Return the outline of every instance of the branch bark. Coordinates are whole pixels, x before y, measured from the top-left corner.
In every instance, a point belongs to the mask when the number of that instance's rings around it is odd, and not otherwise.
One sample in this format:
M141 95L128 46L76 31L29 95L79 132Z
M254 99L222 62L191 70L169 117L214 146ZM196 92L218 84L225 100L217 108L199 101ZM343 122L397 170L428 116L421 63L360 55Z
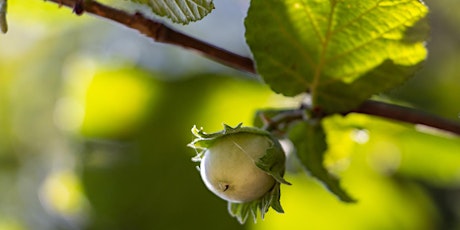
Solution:
M252 59L248 58L226 50L184 34L173 29L162 23L146 17L140 13L131 14L121 10L90 0L47 0L73 9L78 15L85 12L117 22L130 28L136 30L157 42L175 45L187 49L195 51L206 57L233 68L251 73L256 73Z
M239 55L177 31L160 22L150 19L139 13L131 14L124 11L107 6L91 0L47 0L49 1L72 8L78 14L85 12L117 22L130 28L138 31L156 41L162 43L170 44L195 51L206 57L238 70L256 74L256 70L252 59ZM351 113L361 113L414 124L420 124L447 131L455 134L460 135L460 124L419 110L386 103L368 100L363 103L358 107L344 114ZM296 112L295 116L288 116L289 120L298 117L298 120L304 118Z
M350 112L365 114L382 117L389 119L400 121L408 123L424 125L450 132L455 134L460 135L460 123L455 123L449 120L427 113L415 109L387 103L369 100L367 100L358 107Z

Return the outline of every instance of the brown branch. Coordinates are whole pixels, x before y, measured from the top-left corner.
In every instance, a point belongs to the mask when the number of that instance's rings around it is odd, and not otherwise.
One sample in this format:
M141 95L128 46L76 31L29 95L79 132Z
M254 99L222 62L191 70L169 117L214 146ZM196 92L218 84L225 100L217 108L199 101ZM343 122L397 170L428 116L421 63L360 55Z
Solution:
M251 73L256 73L252 59L239 55L197 39L174 30L164 24L146 17L140 13L131 14L124 11L107 6L91 0L48 0L74 9L77 14L80 14L85 12L99 16L119 23L136 30L158 42L170 44L196 51L202 55L233 68Z
M442 130L444 130L455 134L460 135L460 124L451 121L422 111L406 107L401 106L377 101L367 100L358 107L350 111L351 112L371 115L404 122L408 123L425 125Z
M148 18L139 13L131 14L99 3L91 0L48 0L74 9L75 13L80 14L84 12L90 13L119 23L136 30L158 42L170 44L196 51L202 55L233 68L255 74L256 72L252 59L245 57L239 55L176 31L161 23ZM417 110L410 108L370 100L365 102L357 108L346 113L358 113L371 115L414 124L421 124L447 131L460 135L460 124ZM292 115L288 112L277 118L274 124L270 124L269 128L273 129L282 122L291 122L296 119L301 120L305 117L297 110L293 110Z
M344 115L354 113L365 114L398 121L407 123L424 125L435 128L455 134L460 136L460 123L456 123L440 117L414 109L397 105L371 100L367 100L358 107L357 108L341 114ZM293 122L301 120L307 120L316 118L320 119L331 114L324 114L320 111L315 110L308 112L305 110L311 110L311 108L300 108L298 109L286 110L281 112L276 116L266 120L263 128L271 132L278 130L280 126L285 126ZM309 113L311 117L307 116Z

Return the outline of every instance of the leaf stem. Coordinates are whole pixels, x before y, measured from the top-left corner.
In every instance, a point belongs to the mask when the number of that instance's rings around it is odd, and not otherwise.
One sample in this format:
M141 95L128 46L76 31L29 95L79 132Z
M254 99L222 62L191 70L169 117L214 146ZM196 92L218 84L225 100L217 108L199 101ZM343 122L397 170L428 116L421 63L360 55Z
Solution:
M218 47L203 41L174 30L163 23L153 20L144 16L140 13L131 14L121 10L110 7L92 0L80 1L82 0L47 0L49 1L72 8L79 13L87 12L98 16L107 19L117 22L130 28L136 30L158 42L175 45L183 48L195 51L206 57L238 70L256 74L255 66L252 59L237 54ZM375 101L367 100L356 108L342 114L355 113L366 114L408 123L424 125L454 133L460 136L460 123L451 121L416 109ZM276 129L280 124L292 122L305 119L305 110L302 108L285 112L274 120L266 128L270 130ZM323 116L329 114L320 114Z

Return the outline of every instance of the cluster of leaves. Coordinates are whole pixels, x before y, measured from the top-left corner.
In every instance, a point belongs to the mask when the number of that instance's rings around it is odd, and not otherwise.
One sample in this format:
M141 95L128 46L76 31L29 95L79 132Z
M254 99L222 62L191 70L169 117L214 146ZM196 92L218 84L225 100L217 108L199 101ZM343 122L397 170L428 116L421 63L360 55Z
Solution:
M419 0L301 0L252 0L250 8L245 22L247 42L253 54L258 72L273 91L288 96L293 96L307 92L311 95L312 103L311 107L324 113L331 114L349 111L373 95L386 91L406 81L420 66L426 58L427 52L424 44L427 34L426 16L428 12L427 7ZM323 164L324 154L328 148L326 141L326 135L320 119L314 119L297 123L289 128L287 137L294 143L298 157L306 169L341 200L347 202L355 202L353 198L340 187L339 180L330 174ZM155 14L168 17L174 22L185 24L203 18L214 8L211 0L133 0L139 3L149 6ZM272 116L284 111L270 111Z
M327 1L295 0L282 1L272 0L253 0L245 22L247 40L255 59L258 72L275 92L290 96L306 92L310 93L312 101L311 107L324 113L329 114L349 111L373 95L383 92L405 82L423 62L427 54L424 44L427 35L426 16L429 10L422 2L415 0L348 1L332 0ZM339 180L328 172L323 163L324 154L328 148L326 141L326 134L322 126L321 120L312 119L292 125L288 131L288 137L294 144L298 158L306 169L341 200L347 202L356 201L340 187ZM277 111L270 111L272 117Z

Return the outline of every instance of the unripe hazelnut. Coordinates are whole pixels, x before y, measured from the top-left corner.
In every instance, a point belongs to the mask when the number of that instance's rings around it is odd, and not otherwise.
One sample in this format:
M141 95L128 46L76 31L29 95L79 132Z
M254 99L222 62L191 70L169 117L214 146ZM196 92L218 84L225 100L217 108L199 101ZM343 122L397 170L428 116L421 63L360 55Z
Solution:
M271 189L275 183L275 179L266 172L260 169L255 163L257 160L265 155L268 148L273 145L270 139L264 136L248 133L238 133L225 136L220 138L209 148L205 152L200 165L201 176L207 188L220 197L228 201L237 203L253 201L261 197Z
M285 154L279 142L272 134L265 130L252 127L244 127L240 124L233 128L224 124L224 130L214 133L207 133L193 126L192 133L197 137L188 145L196 150L197 156L192 159L200 163L199 169L203 181L208 189L218 196L228 201L228 208L230 215L236 217L240 223L244 223L250 214L256 220L258 211L262 219L270 207L280 213L284 212L280 203L280 184L291 184L283 178L285 170Z

